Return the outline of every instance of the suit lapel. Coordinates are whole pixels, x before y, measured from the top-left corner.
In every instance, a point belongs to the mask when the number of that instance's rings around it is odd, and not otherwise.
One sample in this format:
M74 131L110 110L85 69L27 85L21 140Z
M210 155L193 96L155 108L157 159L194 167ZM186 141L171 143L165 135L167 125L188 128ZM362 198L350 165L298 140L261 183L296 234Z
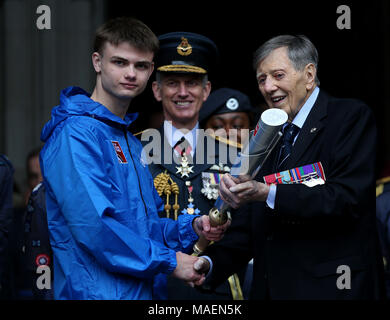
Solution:
M324 126L323 119L326 117L327 113L328 96L321 90L317 99L304 124L292 149L291 155L287 160L283 167L289 169L295 166L313 142L316 137L322 130Z

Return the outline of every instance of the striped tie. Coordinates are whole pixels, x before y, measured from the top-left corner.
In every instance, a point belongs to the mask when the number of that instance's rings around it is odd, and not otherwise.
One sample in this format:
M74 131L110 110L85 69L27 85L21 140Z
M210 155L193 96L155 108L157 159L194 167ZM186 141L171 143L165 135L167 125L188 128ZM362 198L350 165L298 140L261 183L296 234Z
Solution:
M280 151L278 168L280 168L284 161L288 158L291 153L292 147L294 140L300 129L299 127L291 123L284 128L282 140L282 145Z
M185 155L189 155L192 150L191 146L187 140L183 136L175 145L174 150L176 150L179 154L181 156Z

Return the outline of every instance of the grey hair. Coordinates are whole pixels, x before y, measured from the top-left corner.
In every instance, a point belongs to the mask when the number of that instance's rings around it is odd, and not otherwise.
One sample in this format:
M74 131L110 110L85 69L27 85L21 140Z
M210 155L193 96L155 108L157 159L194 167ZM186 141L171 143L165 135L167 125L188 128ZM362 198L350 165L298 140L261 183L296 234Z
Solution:
M208 75L206 74L199 74L199 75L201 78L203 88L207 86L206 85L208 81ZM156 81L160 87L161 84L162 78L163 76L164 78L164 73L157 71L156 74ZM196 73L195 75L197 75Z
M256 71L261 62L274 50L282 47L286 47L288 56L295 70L300 71L304 69L307 64L312 63L318 71L318 63L319 59L317 50L314 45L306 36L302 35L292 36L294 35L281 35L270 39L262 45L254 52L253 66ZM316 74L315 82L317 85L321 84Z

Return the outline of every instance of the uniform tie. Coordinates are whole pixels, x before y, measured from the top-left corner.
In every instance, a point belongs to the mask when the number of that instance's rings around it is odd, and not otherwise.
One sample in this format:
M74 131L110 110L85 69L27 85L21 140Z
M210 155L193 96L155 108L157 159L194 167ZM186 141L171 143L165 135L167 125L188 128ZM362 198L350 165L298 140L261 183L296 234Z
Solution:
M282 140L282 145L280 151L279 161L278 168L280 168L283 163L289 156L291 154L292 146L294 139L298 133L300 129L299 127L291 123L284 128Z
M174 149L175 150L179 153L180 156L188 155L191 153L192 149L192 148L189 142L183 137L175 144Z

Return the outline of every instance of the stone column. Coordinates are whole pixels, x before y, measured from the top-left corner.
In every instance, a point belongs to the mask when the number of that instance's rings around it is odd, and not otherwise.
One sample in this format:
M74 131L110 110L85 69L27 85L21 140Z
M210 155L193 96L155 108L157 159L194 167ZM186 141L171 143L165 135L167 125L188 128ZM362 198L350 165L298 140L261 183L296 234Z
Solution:
M91 61L92 46L94 31L105 19L105 0L5 0L0 7L0 34L1 38L0 69L0 100L0 150L8 155L15 168L15 180L22 187L25 183L25 159L30 150L41 145L40 134L42 127L49 118L52 107L58 104L60 90L71 85L77 85L91 92L94 86L95 76ZM50 10L50 29L39 29L36 22L43 12L37 14L37 8L41 5L46 5Z

